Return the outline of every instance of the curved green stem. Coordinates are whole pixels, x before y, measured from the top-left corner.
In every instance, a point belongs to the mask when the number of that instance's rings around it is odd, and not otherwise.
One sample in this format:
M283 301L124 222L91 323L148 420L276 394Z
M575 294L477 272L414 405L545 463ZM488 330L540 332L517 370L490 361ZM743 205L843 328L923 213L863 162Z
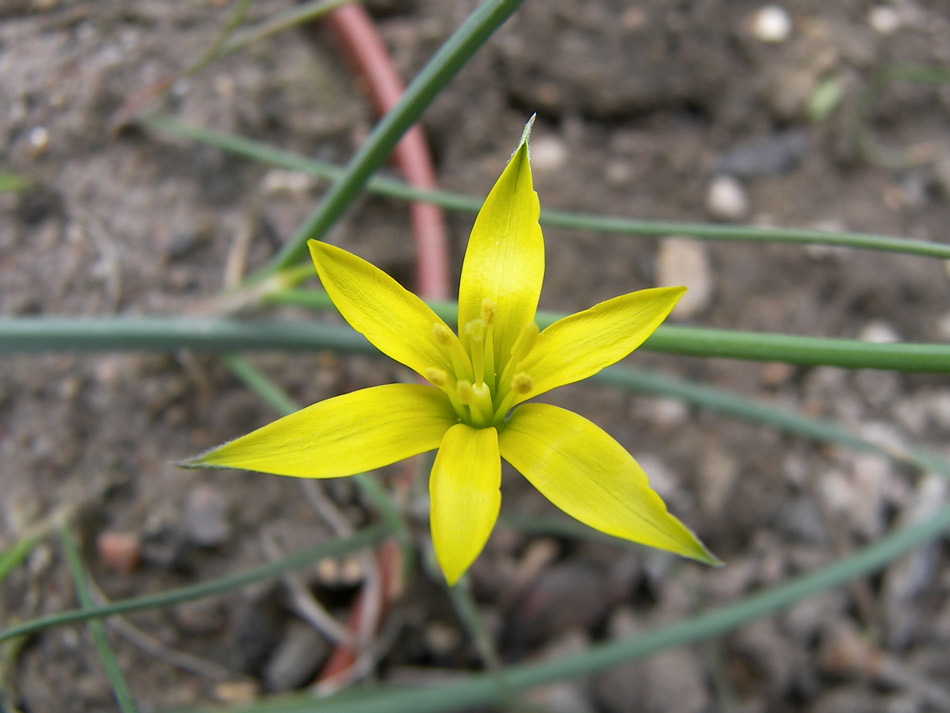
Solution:
M381 119L320 203L269 264L255 277L264 277L293 265L305 255L307 239L320 239L340 217L346 208L358 194L369 177L389 156L402 135L415 122L438 93L461 68L474 53L517 8L523 0L485 0L448 39L407 87L392 110Z
M713 241L734 241L824 245L898 253L950 260L950 245L935 242L863 233L832 233L823 231L642 220L542 209L540 219L543 226L654 238L678 235ZM153 115L140 121L143 125L158 131L216 147L234 154L291 170L296 170L327 180L338 181L344 172L341 167L271 147L260 142L234 135L188 125L163 116ZM428 202L446 209L474 213L480 209L482 199L451 192L416 189L398 180L374 176L365 186L370 192L407 201Z
M924 146L894 148L883 145L874 138L870 130L870 116L872 103L889 88L896 80L923 84L938 85L950 83L950 68L902 64L895 64L881 68L875 73L858 96L852 118L852 135L859 154L869 163L891 169L900 169L920 164L933 159L935 153L932 146Z
M260 581L277 578L289 571L297 569L327 557L338 557L376 544L393 533L387 524L381 523L363 529L349 537L324 543L288 555L277 560L230 575L189 586L134 598L115 601L103 606L93 606L40 617L8 628L0 632L0 642L37 632L50 627L102 618L118 614L170 606L184 602L216 595Z
M371 353L376 352L360 334L345 325L325 323L305 324L267 320L236 320L219 318L136 317L22 317L0 319L0 355L19 353L136 350L166 351L184 348L210 352L335 349ZM925 343L875 343L853 340L662 325L643 345L643 349L681 355L784 362L804 366L822 365L853 369L876 369L906 372L950 373L950 345ZM273 302L308 304L322 300L318 293L311 295L289 293L269 298ZM560 315L544 312L538 314L538 325L547 325ZM435 303L436 311L454 314L454 303Z
M834 563L746 597L732 604L716 608L687 619L627 638L593 646L584 652L552 660L508 666L505 672L506 689L500 692L492 673L470 675L440 686L422 687L387 685L363 691L355 691L319 702L320 713L397 713L408 710L418 713L435 713L497 703L509 693L601 672L615 665L643 658L669 648L692 644L725 634L745 624L788 607L810 596L879 570L898 557L950 532L950 507L945 507L932 518L894 533ZM246 713L301 713L317 709L312 698L308 696L257 703L245 709Z
M138 709L133 698L101 621L89 618L87 625L113 690L114 697L122 713L137 713ZM83 611L88 612L94 605L78 546L68 525L60 529L61 541L65 556Z

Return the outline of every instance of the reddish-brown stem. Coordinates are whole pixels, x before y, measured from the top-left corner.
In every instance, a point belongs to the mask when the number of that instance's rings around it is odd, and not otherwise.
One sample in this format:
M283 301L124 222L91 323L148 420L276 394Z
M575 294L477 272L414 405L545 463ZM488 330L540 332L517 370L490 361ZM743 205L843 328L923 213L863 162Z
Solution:
M395 105L403 91L403 85L396 71L367 11L357 3L341 7L328 15L326 19L336 33L360 75L364 78L377 111L382 114L387 112ZM449 297L448 255L444 217L439 207L422 203L410 203L410 212L417 253L417 292L426 299L445 299ZM420 127L416 125L405 134L393 153L396 162L408 182L415 187L429 189L436 188L434 168Z

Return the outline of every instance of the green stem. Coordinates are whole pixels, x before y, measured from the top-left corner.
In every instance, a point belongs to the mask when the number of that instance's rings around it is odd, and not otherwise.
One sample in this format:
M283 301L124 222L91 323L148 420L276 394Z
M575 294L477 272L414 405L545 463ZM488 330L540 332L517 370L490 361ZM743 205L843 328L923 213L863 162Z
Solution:
M584 652L552 660L509 666L505 672L506 690L500 692L492 673L468 676L442 686L410 687L387 685L363 692L358 691L320 702L320 713L397 713L407 710L417 713L433 713L497 704L507 693L598 673L616 665L647 657L665 649L692 644L723 635L747 623L784 609L808 597L877 571L898 557L950 532L950 507L945 507L932 518L894 533L832 564L744 598L739 601L633 637L596 645ZM256 704L252 709L258 713L301 713L317 709L311 697Z
M184 348L217 353L244 350L266 350L270 351L330 349L368 353L375 351L360 334L345 325L320 323L304 324L266 320L236 320L220 318L136 317L19 317L0 319L0 355L20 353L138 350L166 351ZM874 343L852 340L662 325L643 345L642 349L680 355L783 362L804 366L832 366L851 369L875 369L905 372L950 373L950 345L925 343ZM325 299L316 293L311 295L292 293L268 299L274 302L315 305ZM539 312L538 325L546 325L561 315ZM438 312L454 314L451 303L435 303Z
M386 160L401 137L418 119L438 93L503 22L517 9L522 0L485 0L448 39L404 91L396 105L381 119L320 203L270 263L255 277L264 277L297 263L306 253L306 240L321 238L341 216L346 208L356 197L371 174Z
M935 242L863 233L832 233L814 230L771 228L643 220L542 209L540 219L543 226L654 238L659 238L675 235L713 241L732 241L801 244L816 244L906 254L950 260L950 245ZM164 116L153 115L141 120L142 124L155 130L215 147L251 159L333 181L339 180L344 173L341 167L275 148L247 138L184 124ZM373 177L365 186L371 192L405 201L426 202L451 210L476 213L481 205L482 199L451 192L417 189L395 179Z
M931 145L924 145L906 148L894 148L882 145L874 138L870 129L871 104L895 81L904 81L923 84L938 85L950 83L950 68L899 64L884 67L876 72L858 96L852 118L852 132L854 141L860 155L869 163L891 169L901 169L920 164L933 160L935 154Z
M288 555L272 562L233 574L194 585L129 599L115 601L103 606L92 606L40 617L0 631L0 642L37 632L50 627L102 618L117 614L171 606L184 602L221 594L259 581L278 578L286 572L306 566L327 557L338 557L376 544L392 534L388 525L382 523L364 529L346 538L323 543Z
M113 690L114 696L122 713L137 713L138 709L132 696L101 621L89 619L87 625ZM83 610L88 611L95 606L88 584L82 561L77 544L68 526L61 528L61 540L66 560Z

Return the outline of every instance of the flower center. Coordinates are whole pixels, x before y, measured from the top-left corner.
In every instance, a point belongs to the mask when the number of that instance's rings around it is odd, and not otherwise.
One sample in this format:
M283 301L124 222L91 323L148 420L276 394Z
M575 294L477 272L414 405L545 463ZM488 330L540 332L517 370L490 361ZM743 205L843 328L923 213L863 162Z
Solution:
M482 428L500 425L518 397L530 393L533 383L530 375L516 369L533 349L539 330L534 322L529 323L523 328L508 355L499 355L499 365L496 361L493 331L496 313L494 302L488 298L482 301L480 316L464 325L467 349L443 323L433 324L433 336L445 352L453 370L452 375L439 368L426 369L425 377L434 386L446 393L461 421L477 428Z

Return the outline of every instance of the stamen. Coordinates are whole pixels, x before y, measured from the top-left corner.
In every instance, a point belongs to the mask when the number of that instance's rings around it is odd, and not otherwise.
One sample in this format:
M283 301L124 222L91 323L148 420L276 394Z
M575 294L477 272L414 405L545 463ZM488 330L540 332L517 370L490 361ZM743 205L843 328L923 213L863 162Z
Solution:
M483 367L484 379L494 391L496 387L495 358L494 352L493 331L493 326L496 316L496 309L493 300L487 297L483 299L481 307L481 319L487 326L483 349L484 359Z
M476 397L473 385L468 380L460 380L455 387L458 394L460 402L466 406L470 406L475 403Z
M443 324L437 322L433 324L432 329L433 335L438 342L443 346L450 347L453 335L451 331Z
M505 415L512 407L516 397L525 395L529 393L533 387L533 381L530 375L524 372L518 372L511 380L509 389L505 394L498 406L494 411L492 415L491 422L496 424L501 422Z
M531 391L533 383L531 376L524 372L518 372L513 378L511 384L511 391L523 395Z
M471 363L469 358L461 344L452 331L441 322L435 322L432 327L433 338L446 350L456 376L468 376L469 378L473 377Z
M487 323L480 319L468 321L465 327L466 335L469 340L481 344L484 340L487 328Z
M496 311L495 304L491 299L487 297L483 299L481 306L481 319L487 326L491 326L494 323Z
M465 327L465 331L468 342L469 352L474 373L475 385L483 384L484 379L484 344L487 328L486 323L480 319L468 321Z
M424 376L434 387L442 388L446 386L448 379L447 373L443 370L435 368L426 368Z

